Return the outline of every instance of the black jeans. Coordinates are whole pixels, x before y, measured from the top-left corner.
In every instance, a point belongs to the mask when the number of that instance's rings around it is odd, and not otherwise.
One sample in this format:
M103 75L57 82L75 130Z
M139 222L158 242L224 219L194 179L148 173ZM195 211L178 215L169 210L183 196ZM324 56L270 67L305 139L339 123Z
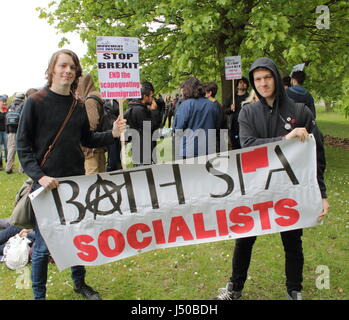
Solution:
M110 145L107 146L108 153L107 166L106 171L108 172L117 170L122 169L121 161L120 156L121 151L121 147L119 139L115 139L114 143Z
M294 291L301 291L302 289L304 257L303 253L301 236L303 235L302 229L280 232L285 253L285 263L286 287L288 292ZM252 250L256 237L249 237L245 238L241 238L236 240L232 264L232 276L230 280L233 284L233 290L238 291L242 290L245 282L247 278L247 274L250 263Z

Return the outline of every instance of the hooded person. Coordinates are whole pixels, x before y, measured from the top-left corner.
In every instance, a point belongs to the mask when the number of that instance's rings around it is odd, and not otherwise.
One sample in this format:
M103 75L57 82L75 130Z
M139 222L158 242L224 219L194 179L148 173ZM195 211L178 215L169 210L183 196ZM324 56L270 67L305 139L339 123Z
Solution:
M316 118L316 112L314 100L313 96L304 88L302 86L305 80L306 76L304 71L299 70L297 71L292 72L290 81L292 86L288 88L287 87L286 92L289 98L296 102L303 103L310 109L313 114L314 118Z
M78 85L76 92L77 97L81 99L85 104L86 109L91 131L99 131L100 121L103 114L103 101L100 93L96 89L94 85L93 80L90 74L80 76L79 80ZM86 174L94 174L104 172L106 171L106 158L105 156L106 148L104 147L90 149L92 148L82 147L83 152L85 157L85 170Z
M328 212L326 189L323 178L325 167L325 160L322 136L316 125L311 111L303 104L295 103L287 97L281 77L274 62L268 58L259 58L252 64L249 74L250 82L258 97L259 101L245 105L239 113L240 140L242 148L249 147L296 137L303 142L307 138L309 133L313 133L316 140L317 150L317 176L323 204L323 211L320 215L320 220ZM285 252L285 260L286 286L288 298L292 300L302 300L301 292L302 288L304 258L301 238L303 229L297 229L280 233ZM225 288L221 288L221 294L214 299L220 300L231 300L240 298L244 287L251 258L252 250L256 237L247 237L236 240L232 264L233 268L231 277Z

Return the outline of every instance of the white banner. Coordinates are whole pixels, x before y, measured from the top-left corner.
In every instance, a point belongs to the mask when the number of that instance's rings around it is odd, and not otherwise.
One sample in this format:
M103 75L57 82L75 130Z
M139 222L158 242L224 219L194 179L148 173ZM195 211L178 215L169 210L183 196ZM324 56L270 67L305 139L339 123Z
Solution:
M241 56L233 56L229 57L225 57L225 74L226 80L241 79L242 77L242 73Z
M51 191L45 191L41 188L31 194L32 203L41 232L60 271L72 265L98 265L128 257L147 251L162 248L211 242L249 236L260 235L313 226L318 224L317 219L322 209L321 197L316 176L316 146L313 136L304 143L291 139L264 145L197 158L198 164L162 164L100 174L61 178L59 187Z
M97 61L99 82L101 94L104 99L116 99L141 98L140 86L139 65L138 39L129 37L112 37L98 36L96 40Z

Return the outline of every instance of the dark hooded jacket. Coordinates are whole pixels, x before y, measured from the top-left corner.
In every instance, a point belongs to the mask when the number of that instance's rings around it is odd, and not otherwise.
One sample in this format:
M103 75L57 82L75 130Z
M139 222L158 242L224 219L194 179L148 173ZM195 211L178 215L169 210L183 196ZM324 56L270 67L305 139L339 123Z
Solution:
M291 87L286 89L286 92L289 98L290 98L295 102L304 103L312 112L315 120L316 116L316 111L313 97L312 96L306 89L298 85L295 85Z
M317 127L313 116L310 110L304 104L296 103L288 97L283 86L281 77L273 61L268 58L259 58L252 64L249 74L249 80L260 101L244 105L239 115L240 141L242 147L249 147L282 140L282 138L296 127L305 127L309 133L312 133L315 137L317 149L317 177L322 197L327 198L324 180L324 173L326 165L322 134ZM264 68L270 70L274 77L276 90L274 103L272 107L269 106L265 98L261 96L254 86L253 73L257 68ZM287 129L288 125L291 128Z
M127 122L130 128L138 131L139 135L139 142L132 137L133 142L132 149L132 156L134 164L142 164L147 165L156 162L156 158L154 160L152 151L156 146L156 141L152 141L152 137L155 131L160 127L161 119L160 113L157 109L153 110L148 109L148 106L143 103L138 99L130 101L128 108L124 116L127 120ZM144 144L143 136L149 137L149 141ZM148 130L149 127L150 132L146 132L143 130ZM131 137L127 137L129 142ZM151 149L149 151L149 145Z

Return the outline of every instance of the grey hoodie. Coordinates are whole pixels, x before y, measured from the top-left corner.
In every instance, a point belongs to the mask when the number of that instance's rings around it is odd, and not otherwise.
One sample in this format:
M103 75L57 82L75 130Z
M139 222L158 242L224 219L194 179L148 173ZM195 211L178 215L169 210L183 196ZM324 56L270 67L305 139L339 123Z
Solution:
M317 176L322 197L326 199L326 188L323 177L326 165L323 143L323 138L321 133L317 127L311 111L303 104L293 102L287 95L283 86L281 77L274 62L268 58L259 58L252 64L249 74L250 83L257 95L260 101L253 103L244 105L239 115L239 128L240 142L242 147L248 147L283 140L281 139L296 127L305 127L309 133L313 133L316 140L317 148ZM268 106L266 99L261 96L254 86L253 73L257 68L264 68L270 70L274 76L276 89L275 98L273 107Z

